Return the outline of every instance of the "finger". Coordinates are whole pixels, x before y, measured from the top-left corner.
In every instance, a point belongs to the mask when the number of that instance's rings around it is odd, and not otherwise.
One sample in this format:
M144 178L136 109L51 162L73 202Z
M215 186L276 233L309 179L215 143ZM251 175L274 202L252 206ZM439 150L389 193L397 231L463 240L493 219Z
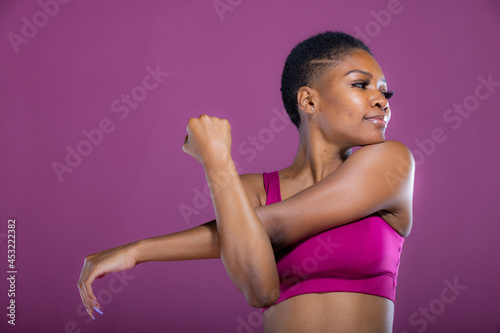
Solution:
M93 309L96 309L98 312L100 308L100 304L95 300L95 297L92 291L92 288L90 284L85 283L84 286L81 291L81 296L84 304L87 310L87 311L92 318L95 319L93 315Z
M93 312L90 307L87 299L86 298L86 297L82 291L80 291L80 295L82 299L82 300L87 312L91 318L95 320L95 317L93 316Z
M86 300L89 299L89 295L86 289L87 289L87 285L86 283L88 282L89 276L92 270L91 265L86 257L85 261L84 266L81 273L78 284L78 287L85 297Z
M80 289L80 293L82 300L83 303L87 310L92 312L92 308L95 308L100 309L100 303L91 297L90 298L86 289L88 288L84 287ZM91 289L90 292L92 293Z
M88 264L87 259L86 257L82 271L77 285L82 301L82 302L88 313L89 309L89 301L86 293L85 288L84 282L88 274Z
M87 310L92 313L92 303L99 305L97 299L92 290L91 284L95 280L95 276L99 274L99 271L95 267L91 268L89 263L86 259L86 262L82 271L78 285L80 292L82 300Z
M95 316L94 318L93 314L91 310L87 310L88 313L90 317L94 320L95 320Z
M96 272L94 272L91 274L83 281L84 291L88 299L92 301L97 302L97 299L93 292L92 288L92 284L95 279L95 277L102 273Z

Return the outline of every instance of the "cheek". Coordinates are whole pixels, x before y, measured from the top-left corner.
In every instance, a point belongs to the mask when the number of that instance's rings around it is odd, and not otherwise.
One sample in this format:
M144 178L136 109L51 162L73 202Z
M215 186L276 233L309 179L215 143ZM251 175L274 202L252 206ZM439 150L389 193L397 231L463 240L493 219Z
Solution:
M358 96L354 95L346 99L344 106L345 114L351 119L359 118L360 110L364 109L365 102L366 103L364 99Z
M360 118L366 108L366 99L361 94L346 90L340 92L332 93L329 97L324 99L325 103L323 108L328 110L325 116L334 120L336 124L343 123L342 127L348 125L341 120L343 119L349 123L353 120Z
M364 109L368 102L367 101L365 97L358 94L354 94L350 96L350 103L353 109Z

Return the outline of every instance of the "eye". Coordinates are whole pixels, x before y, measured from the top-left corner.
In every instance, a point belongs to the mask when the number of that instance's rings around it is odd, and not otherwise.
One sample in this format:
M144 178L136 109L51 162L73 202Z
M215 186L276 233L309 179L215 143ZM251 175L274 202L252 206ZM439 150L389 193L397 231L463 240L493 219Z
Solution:
M394 94L394 90L392 90L388 92L382 92L382 93L387 100L391 98Z
M352 86L360 88L365 89L368 84L369 86L370 82L368 81L359 81L361 82L356 82L352 84Z

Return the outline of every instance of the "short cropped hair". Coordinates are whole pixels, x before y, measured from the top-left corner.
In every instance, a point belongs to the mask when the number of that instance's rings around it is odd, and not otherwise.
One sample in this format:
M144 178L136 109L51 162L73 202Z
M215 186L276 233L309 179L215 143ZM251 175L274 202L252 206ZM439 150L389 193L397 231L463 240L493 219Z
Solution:
M301 87L310 85L316 80L320 79L327 69L338 64L348 56L356 49L362 49L373 56L367 45L357 38L343 32L337 32L327 31L311 37L301 42L295 46L287 57L282 74L281 87L282 98L284 106L291 120L298 129L301 123L298 108L297 95L298 91Z

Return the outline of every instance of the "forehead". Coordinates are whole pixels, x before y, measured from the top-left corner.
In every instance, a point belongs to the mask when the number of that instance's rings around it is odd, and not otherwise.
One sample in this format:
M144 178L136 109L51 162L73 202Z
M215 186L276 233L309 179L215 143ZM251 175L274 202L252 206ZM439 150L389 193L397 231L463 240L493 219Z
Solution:
M385 81L384 75L379 65L376 61L370 54L365 51L361 49L356 49L351 54L346 56L338 65L331 68L328 74L329 79L339 80L353 76L358 76L363 74L351 74L346 77L346 73L354 70L358 70L362 71L367 72L373 75L373 79L377 81L381 80Z

